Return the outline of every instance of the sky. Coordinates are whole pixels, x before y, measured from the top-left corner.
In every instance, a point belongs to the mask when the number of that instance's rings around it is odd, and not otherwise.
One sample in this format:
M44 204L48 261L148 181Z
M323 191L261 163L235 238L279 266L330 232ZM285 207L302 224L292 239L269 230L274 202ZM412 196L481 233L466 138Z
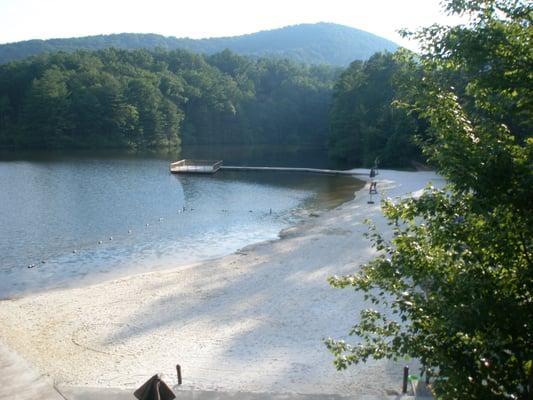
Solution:
M142 0L0 0L0 44L24 40L74 37L125 32L146 33L155 33L168 36L200 38L238 35L303 23L332 22L364 30L386 38L416 51L416 43L405 41L396 31L401 28L413 29L433 23L453 23L457 20L444 15L439 4L440 0L264 0Z

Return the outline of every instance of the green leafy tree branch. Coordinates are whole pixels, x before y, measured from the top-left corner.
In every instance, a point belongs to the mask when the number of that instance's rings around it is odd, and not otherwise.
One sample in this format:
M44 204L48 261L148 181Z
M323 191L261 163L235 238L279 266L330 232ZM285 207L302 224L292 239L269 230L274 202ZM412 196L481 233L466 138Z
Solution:
M423 54L419 56L403 53L398 54L417 68L422 67L422 76L407 75L397 103L429 124L427 133L418 139L426 158L449 183L445 189L428 187L420 197L395 201L388 199L381 204L393 234L389 239L372 228L369 236L379 255L352 275L330 278L333 287L351 287L364 292L372 307L363 311L350 333L354 343L329 338L325 343L335 356L335 365L340 369L369 359L416 357L432 374L434 391L438 399L533 399L533 309L532 176L531 99L531 65L533 54L523 48L532 42L531 13L525 2L510 0L451 1L444 5L449 12L469 14L470 23L457 27L428 27L415 35L423 42Z

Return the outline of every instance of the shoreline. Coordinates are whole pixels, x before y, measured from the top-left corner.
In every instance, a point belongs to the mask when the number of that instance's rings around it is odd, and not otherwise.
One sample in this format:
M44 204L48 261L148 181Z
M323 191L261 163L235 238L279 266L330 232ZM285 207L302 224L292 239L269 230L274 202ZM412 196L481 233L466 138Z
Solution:
M42 292L90 286L103 282L153 271L162 271L215 260L238 251L244 247L266 241L277 240L281 231L301 222L314 214L328 211L354 198L354 194L365 182L356 176L342 177L333 184L334 190L319 180L318 187L310 186L310 182L297 186L298 196L294 201L286 182L280 185L285 204L278 203L269 196L270 201L260 201L258 206L240 203L237 209L227 205L218 206L223 210L206 208L203 203L195 210L191 207L186 214L181 214L181 205L177 217L174 209L145 218L137 225L130 223L118 228L112 226L89 239L66 240L69 244L59 248L60 252L47 254L48 245L34 246L39 241L18 241L12 252L8 251L0 277L0 300L11 300ZM196 218L210 222L198 230L190 223ZM166 235L153 239L148 236L153 229L156 235L161 235L161 231L166 230ZM193 235L192 239L183 227L192 228ZM298 185L298 178L293 178L292 184ZM26 251L34 248L42 249L37 252ZM209 215L208 219L202 216L205 210ZM236 174L247 177L246 172ZM230 175L226 180L235 180ZM270 186L267 179L265 187ZM157 219L157 215L165 217Z
M324 337L345 337L363 302L357 293L329 288L326 279L330 275L350 273L375 254L361 234L366 231L362 218L372 218L380 230L387 226L380 216L379 195L373 205L367 205L367 185L355 193L355 198L316 217L309 217L279 233L279 239L252 244L233 254L172 269L138 274L79 288L60 289L0 302L0 316L4 322L0 328L0 340L33 364L43 374L51 376L59 385L133 389L156 372L163 372L168 383L175 384L175 363L181 363L184 375L184 389L290 393L357 394L383 395L401 385L401 364L388 361L372 361L337 373L332 364L333 357L321 342ZM424 186L428 179L439 179L435 174L426 172L380 171L381 190L388 189L393 196L409 193Z

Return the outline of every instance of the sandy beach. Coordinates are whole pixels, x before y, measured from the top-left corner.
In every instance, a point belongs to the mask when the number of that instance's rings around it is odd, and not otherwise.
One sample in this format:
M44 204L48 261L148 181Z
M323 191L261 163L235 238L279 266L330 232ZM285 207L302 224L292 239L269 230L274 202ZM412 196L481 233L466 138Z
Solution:
M380 196L393 197L409 194L424 187L427 182L441 183L442 179L431 172L380 171L378 187L380 195L374 196L375 204L368 204L368 187L357 193L355 199L333 210L309 217L299 224L280 233L280 239L253 245L222 258L163 271L131 276L85 287L51 291L0 302L0 340L30 363L42 374L62 385L119 388L135 388L156 372L162 372L168 384L176 384L175 364L182 364L184 388L206 390L387 396L401 388L402 367L406 362L373 361L339 372L333 366L333 357L322 343L325 337L345 337L364 305L360 295L354 291L333 289L327 283L326 277L354 272L374 254L363 234L368 229L363 220L370 217L382 231L388 229L379 208Z

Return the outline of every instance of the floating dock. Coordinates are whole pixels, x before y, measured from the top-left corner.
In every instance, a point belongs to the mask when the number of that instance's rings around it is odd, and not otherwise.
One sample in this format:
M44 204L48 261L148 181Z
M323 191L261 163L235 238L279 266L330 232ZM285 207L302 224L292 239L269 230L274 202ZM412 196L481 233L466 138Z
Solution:
M204 160L182 159L184 160L177 161L170 164L170 172L175 173L191 173L212 174L216 172L221 168L222 164L222 160Z
M250 166L224 166L222 160L202 160L184 159L170 164L170 172L175 173L190 173L213 174L220 170L239 171L270 171L293 172L298 172L333 175L348 175L350 176L362 174L347 170L339 170L325 169L309 168L287 167L272 167Z

